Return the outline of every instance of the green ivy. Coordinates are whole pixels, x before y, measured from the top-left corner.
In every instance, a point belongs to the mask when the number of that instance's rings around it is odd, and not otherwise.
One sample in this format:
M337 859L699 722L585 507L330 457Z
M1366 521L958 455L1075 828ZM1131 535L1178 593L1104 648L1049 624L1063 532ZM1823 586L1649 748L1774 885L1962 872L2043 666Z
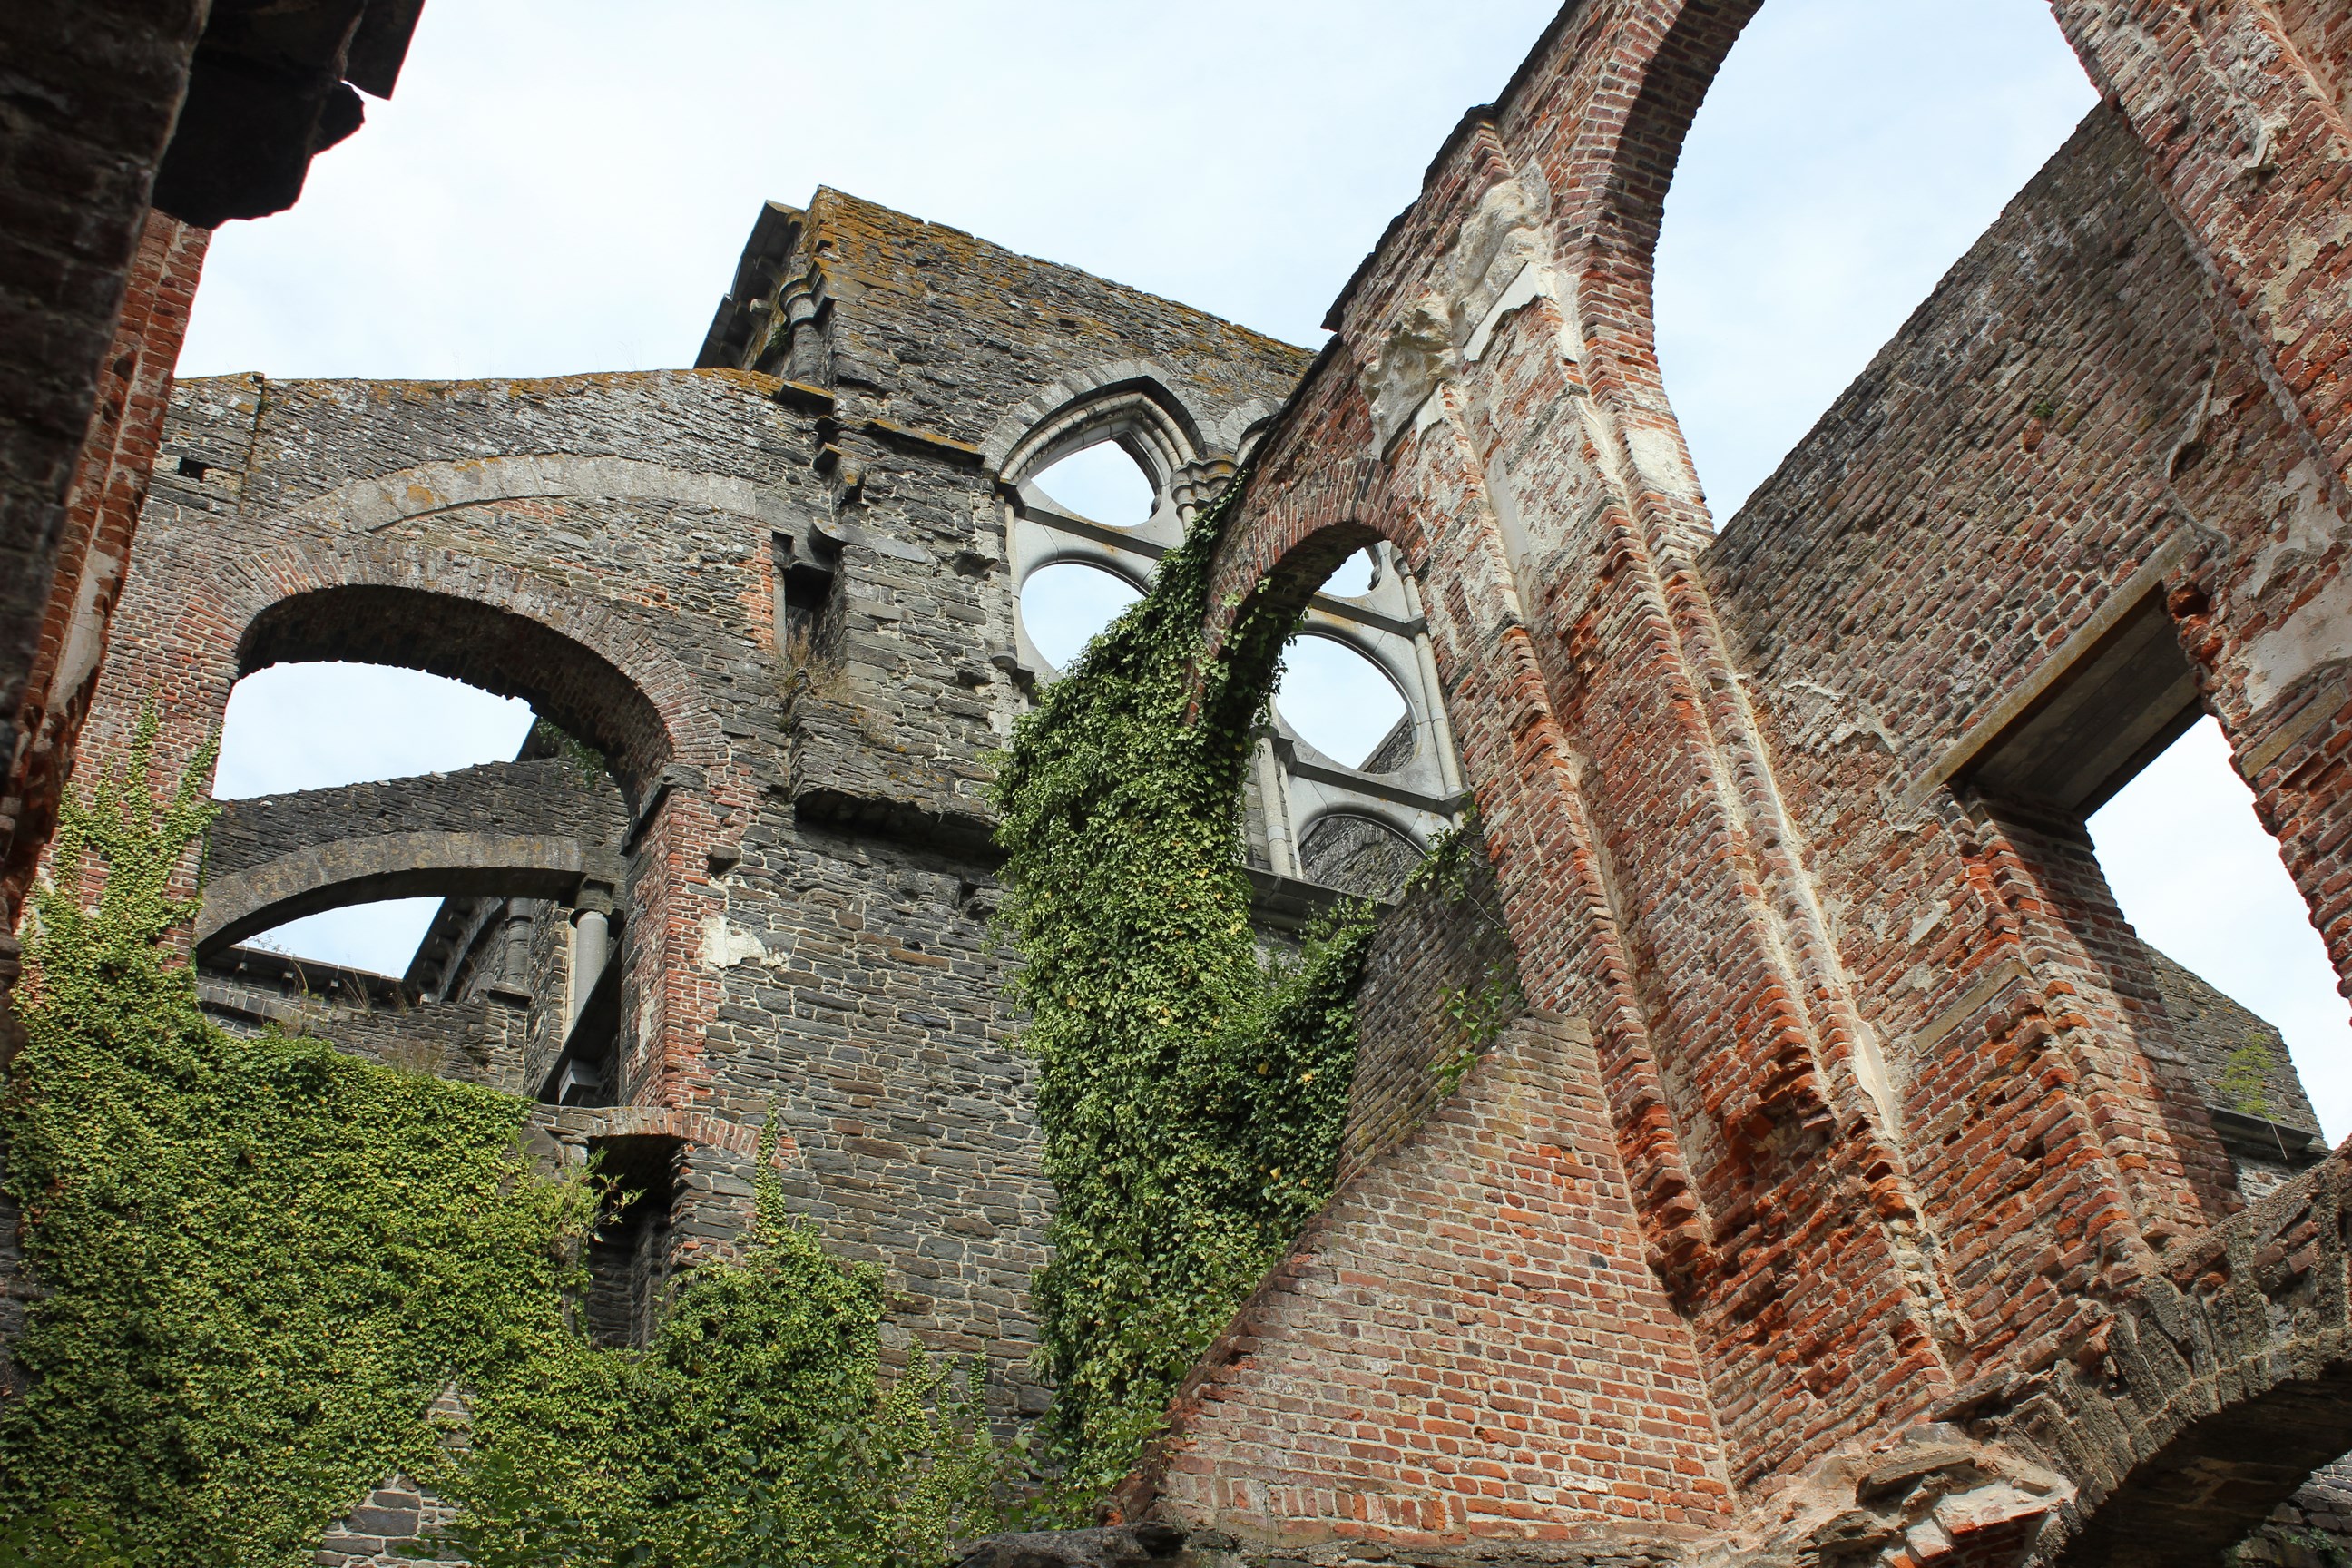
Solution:
M1038 1059L1045 1166L1059 1194L1048 1262L1034 1284L1044 1368L1057 1386L1045 1442L1080 1500L1118 1481L1159 1426L1174 1386L1331 1190L1356 1043L1350 995L1372 929L1370 905L1350 901L1307 932L1297 956L1266 958L1254 934L1239 831L1243 781L1295 616L1245 609L1214 657L1203 653L1212 565L1229 506L1211 507L1161 563L1152 591L1128 610L1018 725L995 784L1011 890L1003 916L1023 961L1016 992L1032 1015L1024 1040Z
M952 1539L993 1529L1005 1457L986 1433L978 1368L960 1378L918 1353L893 1381L880 1376L881 1272L829 1259L813 1231L786 1215L763 1142L756 1167L759 1222L745 1262L695 1274L646 1353L628 1356L572 1344L527 1384L510 1381L477 1404L477 1436L458 1487L468 1506L450 1542L477 1568L551 1568L576 1564L683 1564L753 1568L939 1568Z
M978 1422L978 1389L919 1361L893 1380L881 1373L879 1281L826 1258L812 1235L782 1222L772 1177L759 1186L765 1220L742 1263L698 1269L677 1294L656 1343L642 1353L593 1348L567 1316L603 1184L541 1174L518 1145L530 1106L495 1092L368 1063L312 1039L232 1037L207 1021L170 936L194 910L169 891L215 810L200 793L210 758L198 757L168 801L152 795L152 723L142 727L127 770L62 812L54 888L37 895L22 1014L26 1037L0 1106L9 1195L23 1208L26 1263L43 1290L12 1351L29 1383L0 1405L0 1563L85 1568L305 1563L324 1530L395 1468L467 1503L457 1540L480 1564L857 1565L937 1568L950 1536L988 1527L1000 1458ZM472 1450L454 1458L425 1412L453 1381L474 1401ZM74 895L100 862L105 880L94 909Z

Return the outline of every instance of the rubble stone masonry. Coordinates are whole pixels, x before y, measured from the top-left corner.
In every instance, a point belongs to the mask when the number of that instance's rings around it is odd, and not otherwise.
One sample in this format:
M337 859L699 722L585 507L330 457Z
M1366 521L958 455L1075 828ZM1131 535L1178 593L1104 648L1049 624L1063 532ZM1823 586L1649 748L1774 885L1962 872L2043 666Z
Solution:
M1750 501L1717 532L1664 393L1651 326L1650 256L1683 131L1756 0L1572 0L1496 102L1467 114L1333 310L1321 354L832 191L762 212L695 370L467 383L194 381L175 390L83 745L106 761L154 704L167 766L195 752L245 674L298 658L399 663L520 698L604 760L610 784L571 784L555 760L241 805L223 826L199 963L217 1016L349 1030L358 1048L542 1094L541 1132L560 1157L626 1156L666 1197L615 1228L591 1308L598 1333L635 1333L663 1279L740 1238L760 1128L775 1118L784 1192L839 1253L885 1266L892 1340L990 1356L1002 1415L1042 1409L1026 1294L1051 1208L998 945L988 761L1047 674L1023 664L1013 545L1034 475L1086 443L1116 439L1149 470L1172 526L1246 472L1218 561L1210 640L1246 606L1301 607L1346 554L1382 541L1441 713L1412 716L1478 810L1459 888L1411 888L1374 939L1341 1189L1185 1384L1167 1437L1116 1500L1124 1528L980 1559L1131 1549L1208 1565L1541 1561L2000 1568L2024 1562L2205 1563L2284 1508L2258 1558L2333 1508L2313 1470L2352 1447L2346 1184L2263 1032L2137 941L2091 854L2086 815L2191 721L2217 720L2341 973L2352 977L2352 616L2345 25L2306 0L2057 0L2103 102ZM398 884L446 892L425 1004L309 995L231 939L264 911L359 900ZM1252 862L1269 926L1328 895Z

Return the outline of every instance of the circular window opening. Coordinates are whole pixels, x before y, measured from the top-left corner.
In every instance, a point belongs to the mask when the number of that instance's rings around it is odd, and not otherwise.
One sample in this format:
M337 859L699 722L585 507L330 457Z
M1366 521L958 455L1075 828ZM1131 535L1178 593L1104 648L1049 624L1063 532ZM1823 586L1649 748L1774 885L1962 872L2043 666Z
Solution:
M1103 569L1071 561L1047 564L1028 576L1020 595L1020 612L1024 630L1036 652L1056 670L1068 668L1084 651L1089 641L1105 628L1117 616L1141 597L1141 591L1125 579Z
M1347 767L1379 773L1399 766L1412 754L1412 742L1406 701L1382 669L1361 652L1331 637L1307 632L1295 637L1286 648L1273 703L1283 721L1312 748Z
M1119 527L1137 527L1148 521L1157 502L1156 488L1141 467L1113 441L1103 441L1062 458L1034 476L1032 481L1061 509L1088 520Z
M1378 580L1379 565L1372 548L1368 547L1348 557L1323 584L1319 593L1340 597L1360 597L1370 593Z

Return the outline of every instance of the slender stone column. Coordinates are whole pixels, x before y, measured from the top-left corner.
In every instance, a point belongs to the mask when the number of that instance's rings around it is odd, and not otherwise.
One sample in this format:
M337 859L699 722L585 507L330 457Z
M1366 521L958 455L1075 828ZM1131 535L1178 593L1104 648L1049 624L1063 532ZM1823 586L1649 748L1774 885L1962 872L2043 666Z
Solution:
M511 989L527 992L530 988L530 938L534 922L534 901L510 899L504 919L504 947L501 956L501 979L504 985Z
M567 1031L576 1024L608 960L610 889L595 884L584 886L573 911L571 978L566 1020Z

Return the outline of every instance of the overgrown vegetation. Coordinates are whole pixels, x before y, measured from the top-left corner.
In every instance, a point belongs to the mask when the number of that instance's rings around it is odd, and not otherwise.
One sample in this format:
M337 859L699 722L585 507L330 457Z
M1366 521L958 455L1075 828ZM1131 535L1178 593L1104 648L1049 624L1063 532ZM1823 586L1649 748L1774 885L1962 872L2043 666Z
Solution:
M55 889L38 895L23 1014L27 1043L11 1068L4 1110L8 1193L25 1210L26 1258L45 1292L12 1351L32 1382L0 1406L0 1562L75 1566L304 1563L327 1526L395 1468L467 1501L458 1543L484 1568L563 1564L937 1565L950 1534L987 1527L998 1463L970 1384L921 1362L892 1382L881 1374L879 1280L838 1264L782 1216L772 1183L761 1186L762 1222L744 1262L696 1272L648 1352L594 1349L566 1318L600 1184L541 1173L517 1146L529 1107L516 1099L350 1058L318 1040L227 1037L199 1013L192 972L172 957L167 935L194 911L169 889L213 811L199 791L210 760L199 757L167 802L152 795L150 726L125 772L62 814ZM425 1411L452 1381L469 1395L475 1417L470 1456L453 1458ZM89 910L74 897L84 867L103 865L103 893Z
M1296 958L1265 959L1253 936L1238 820L1244 771L1295 616L1246 610L1213 658L1201 649L1223 505L1210 509L1160 565L1152 591L1114 623L1017 728L996 784L1011 893L1003 916L1024 963L1017 986L1033 1016L1025 1040L1037 1058L1045 1166L1059 1194L1051 1261L1035 1282L1043 1363L1058 1388L1045 1437L1074 1498L1082 1500L1121 1479L1158 1425L1176 1384L1331 1189L1356 1042L1350 995L1372 929L1370 905L1350 902L1307 935Z
M535 717L527 742L527 749L543 751L547 755L562 760L581 784L592 787L605 782L611 776L609 761L604 754L544 717Z
M153 795L150 725L123 773L63 813L56 888L38 895L23 1005L27 1037L4 1101L7 1191L25 1210L27 1261L45 1291L14 1352L31 1383L0 1407L0 1564L297 1563L370 1486L400 1470L465 1504L447 1547L485 1568L606 1564L934 1568L950 1541L999 1522L1008 1453L986 1435L977 1376L922 1361L885 1375L879 1276L839 1264L784 1215L762 1157L757 1229L742 1262L697 1270L644 1352L593 1348L567 1315L604 1184L538 1170L520 1142L530 1107L510 1097L352 1058L311 1038L233 1038L205 1020L169 937L194 910L170 889L211 816L199 757L167 801ZM1219 512L1163 563L1158 583L1018 730L1000 783L1019 944L1050 1173L1060 1193L1053 1260L1037 1280L1045 1367L1061 1388L1047 1436L1065 1518L1129 1470L1182 1373L1330 1191L1355 1044L1350 994L1371 929L1370 906L1352 902L1308 931L1295 956L1261 952L1237 844L1243 772L1293 616L1252 611L1195 677ZM454 1450L425 1413L454 1383L474 1413L468 1444ZM104 869L96 907L77 900L84 868Z

